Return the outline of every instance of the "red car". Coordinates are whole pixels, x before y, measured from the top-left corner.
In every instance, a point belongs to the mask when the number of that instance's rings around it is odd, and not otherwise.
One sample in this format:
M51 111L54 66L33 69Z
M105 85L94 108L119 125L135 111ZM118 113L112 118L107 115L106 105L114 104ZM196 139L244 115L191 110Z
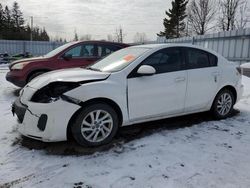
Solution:
M84 67L91 64L113 52L129 46L130 45L119 43L108 42L102 41L85 41L83 42L71 42L59 47L56 49L41 57L34 58L24 59L11 63L9 67L10 71L6 74L6 80L12 83L17 86L21 87L25 86L28 82L39 75L49 71L60 69L78 67Z

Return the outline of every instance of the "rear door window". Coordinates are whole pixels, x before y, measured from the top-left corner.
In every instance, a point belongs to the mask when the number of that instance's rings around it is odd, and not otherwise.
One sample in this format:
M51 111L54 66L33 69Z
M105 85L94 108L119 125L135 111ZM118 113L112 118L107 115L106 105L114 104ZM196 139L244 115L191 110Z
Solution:
M194 69L205 68L214 66L218 66L217 65L218 58L214 55L210 53L199 49L191 48L185 48L186 50L187 68L190 69Z
M218 58L214 55L210 53L209 52L209 56L210 66L217 66L218 62Z
M208 67L210 66L208 54L204 51L192 48L188 48L187 51L188 68L191 69L203 68Z
M97 48L97 56L101 58L106 56L122 48L119 47L114 45L98 45Z

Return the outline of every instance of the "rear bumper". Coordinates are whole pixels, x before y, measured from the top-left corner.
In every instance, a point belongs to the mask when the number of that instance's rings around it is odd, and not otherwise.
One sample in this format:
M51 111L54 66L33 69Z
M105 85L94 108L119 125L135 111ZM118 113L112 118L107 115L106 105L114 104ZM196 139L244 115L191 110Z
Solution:
M16 72L16 71L9 71L6 75L6 80L19 87L24 87L26 83L26 81L23 77L23 75L19 75L21 74Z
M244 85L242 84L240 84L237 89L237 98L236 103L242 98L244 90Z

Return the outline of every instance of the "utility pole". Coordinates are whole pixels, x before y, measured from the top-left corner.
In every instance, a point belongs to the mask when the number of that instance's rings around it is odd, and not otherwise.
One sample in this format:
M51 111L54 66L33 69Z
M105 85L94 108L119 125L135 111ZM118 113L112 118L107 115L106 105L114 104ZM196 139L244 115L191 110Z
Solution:
M122 44L123 40L123 31L121 25L120 27L120 41Z
M32 34L33 30L33 16L29 17L31 18L31 30L30 37L30 41L33 41L33 32Z
M49 17L39 17L35 16L35 17L34 16L30 16L31 27L30 40L31 41L33 41L33 35L32 31L33 33L34 22L34 18L48 18Z
M189 35L189 21L187 19L186 26L186 37L190 36Z

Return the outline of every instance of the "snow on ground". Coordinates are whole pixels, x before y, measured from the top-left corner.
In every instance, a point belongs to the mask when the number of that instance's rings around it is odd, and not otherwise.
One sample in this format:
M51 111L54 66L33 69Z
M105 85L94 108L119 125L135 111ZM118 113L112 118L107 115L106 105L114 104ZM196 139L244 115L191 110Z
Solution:
M216 187L221 188L250 187L250 78L243 77L245 88L244 98L239 102L235 108L239 109L240 113L226 120L218 121L206 121L187 127L181 125L173 129L162 129L123 144L119 144L108 150L103 152L97 152L90 155L72 156L55 155L49 154L42 149L40 150L29 149L16 142L20 137L16 130L17 125L16 121L16 117L12 117L10 110L11 102L16 98L14 94L17 93L17 88L5 81L6 70L0 70L0 180L0 187L48 187L53 188L62 187L107 188L105 187L118 188L122 188L133 187L138 188L155 187L159 188L174 187L172 188L193 187Z
M9 64L0 64L0 69L8 69Z

